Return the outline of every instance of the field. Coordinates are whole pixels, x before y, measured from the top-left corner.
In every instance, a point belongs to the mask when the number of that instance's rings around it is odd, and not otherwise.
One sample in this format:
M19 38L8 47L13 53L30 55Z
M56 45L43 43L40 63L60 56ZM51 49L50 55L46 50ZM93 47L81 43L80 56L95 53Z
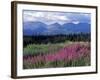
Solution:
M84 66L88 66L92 65L90 63L91 58L90 60L91 47L89 46L91 46L89 41L73 41L65 40L67 41L56 43L45 43L47 44L42 43L36 44L37 43L32 43L25 46L24 45L23 52L23 68L26 69L41 68L46 68L61 67L71 67Z
M73 12L61 11L51 11L33 10L23 10L23 69L31 69L46 68L71 67L90 66L91 66L91 14L89 13L77 12L71 11Z

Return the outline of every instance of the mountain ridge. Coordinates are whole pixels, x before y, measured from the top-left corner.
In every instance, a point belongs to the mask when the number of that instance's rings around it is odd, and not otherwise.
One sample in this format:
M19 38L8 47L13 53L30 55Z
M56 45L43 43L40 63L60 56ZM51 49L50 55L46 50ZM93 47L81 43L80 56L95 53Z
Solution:
M72 23L66 23L62 25L58 24L60 23L55 23L48 25L44 23L40 22L26 22L28 23L23 23L23 34L26 35L50 35L63 34L78 33L90 33L91 28L90 27L91 25L87 23L80 23L76 24Z

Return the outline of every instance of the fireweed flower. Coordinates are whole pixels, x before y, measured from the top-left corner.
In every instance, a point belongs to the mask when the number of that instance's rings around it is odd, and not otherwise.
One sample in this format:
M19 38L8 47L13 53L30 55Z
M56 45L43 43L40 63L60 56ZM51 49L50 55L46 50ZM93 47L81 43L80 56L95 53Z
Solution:
M73 61L79 59L77 58L86 57L90 57L90 45L87 43L86 45L78 43L74 43L76 44L71 44L67 46L66 46L58 51L54 53L50 53L42 55L34 56L30 56L26 58L24 58L24 62L31 63L31 64L35 64L40 62L49 63L47 62L60 61L64 60L67 61L71 61L69 60Z

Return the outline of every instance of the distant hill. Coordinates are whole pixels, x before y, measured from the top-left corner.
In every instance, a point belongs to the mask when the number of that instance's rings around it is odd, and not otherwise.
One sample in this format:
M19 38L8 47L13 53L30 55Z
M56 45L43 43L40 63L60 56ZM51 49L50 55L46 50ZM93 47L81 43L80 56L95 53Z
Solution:
M86 23L72 24L74 23L67 23L63 25L63 29L64 29L70 32L71 33L81 33L79 32L85 33L89 33L91 29L90 24Z
M46 26L47 28L47 25L41 22L28 22L24 23L23 27L24 25L23 30L23 34L26 35L34 35L43 34L41 33L47 30Z
M71 23L66 23L62 25L61 25L58 23L56 23L48 25L44 23L40 22L27 22L23 24L23 34L26 35L50 35L63 34L78 33L82 33L80 32L85 33L90 33L91 29L90 25L91 27L91 25L87 23L81 23L77 24Z

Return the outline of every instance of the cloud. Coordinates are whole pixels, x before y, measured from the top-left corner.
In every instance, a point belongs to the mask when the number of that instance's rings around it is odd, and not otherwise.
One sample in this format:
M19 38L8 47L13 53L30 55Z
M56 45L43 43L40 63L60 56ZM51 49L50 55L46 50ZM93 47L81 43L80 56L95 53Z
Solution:
M67 23L71 23L71 22L76 24L80 22L86 22L90 23L90 14L84 13L76 13L68 12L70 13L65 12L67 13L63 12L57 12L43 11L30 11L24 10L23 14L24 16L23 15L24 21L25 22L31 21L35 22L33 21L38 21L43 22L49 25L49 24L58 23L62 25L62 24Z
M75 21L78 21L82 23L90 23L91 21L91 14L87 13L69 13L71 14L67 14L68 18L69 18L73 21L71 22Z
M73 21L72 23L75 24L79 24L81 22L77 21Z
M24 15L23 19L24 17L24 22L31 21L39 21L44 22L48 24L55 23L55 22L59 22L61 24L65 23L66 21L66 23L70 21L70 19L68 19L68 17L64 15L61 14L63 13L53 12L42 12L36 11L38 12L34 11L24 11Z

